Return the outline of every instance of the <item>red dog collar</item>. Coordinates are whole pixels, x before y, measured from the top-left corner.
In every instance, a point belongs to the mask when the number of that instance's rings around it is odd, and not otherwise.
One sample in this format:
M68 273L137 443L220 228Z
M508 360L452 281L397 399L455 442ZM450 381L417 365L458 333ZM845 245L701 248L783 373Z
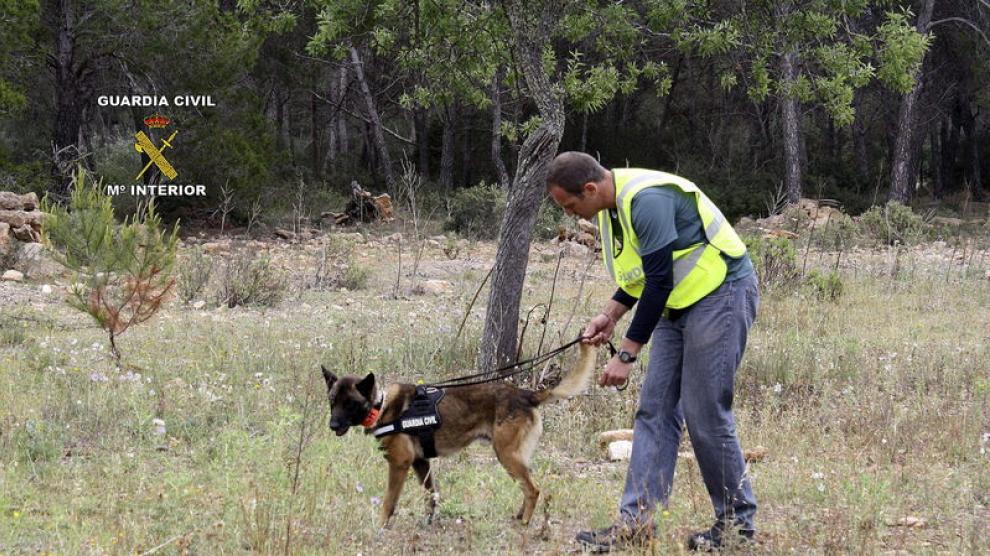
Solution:
M361 424L364 428L369 428L373 427L376 423L380 414L380 408L372 408Z

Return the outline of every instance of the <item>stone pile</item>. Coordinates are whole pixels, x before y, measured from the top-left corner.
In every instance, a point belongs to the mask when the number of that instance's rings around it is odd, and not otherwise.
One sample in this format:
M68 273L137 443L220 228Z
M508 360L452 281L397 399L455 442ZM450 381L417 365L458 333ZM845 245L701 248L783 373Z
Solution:
M20 194L9 192L0 192L0 254L8 252L14 245L15 240L26 243L39 243L41 239L41 229L44 213L39 210L38 196L34 193Z

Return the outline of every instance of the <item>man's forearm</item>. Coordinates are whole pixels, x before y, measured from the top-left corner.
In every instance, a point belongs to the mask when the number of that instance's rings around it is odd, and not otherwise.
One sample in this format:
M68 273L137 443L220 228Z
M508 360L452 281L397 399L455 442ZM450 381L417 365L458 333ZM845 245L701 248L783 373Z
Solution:
M630 308L613 299L610 299L601 313L609 317L613 322L613 324L618 322L626 312L628 312Z

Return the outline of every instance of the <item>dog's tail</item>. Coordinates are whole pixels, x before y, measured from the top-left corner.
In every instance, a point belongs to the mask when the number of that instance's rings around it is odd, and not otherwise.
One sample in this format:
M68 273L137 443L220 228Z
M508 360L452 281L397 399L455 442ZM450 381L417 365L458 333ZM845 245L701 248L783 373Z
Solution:
M584 391L589 384L594 374L597 352L591 345L581 343L579 359L576 367L563 377L562 381L556 387L538 392L535 396L538 406L548 401L556 401L570 398Z

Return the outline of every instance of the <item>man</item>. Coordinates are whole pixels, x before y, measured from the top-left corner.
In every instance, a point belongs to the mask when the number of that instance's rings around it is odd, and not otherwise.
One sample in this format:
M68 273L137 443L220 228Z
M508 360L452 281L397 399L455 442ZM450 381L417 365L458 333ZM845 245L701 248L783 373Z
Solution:
M618 320L637 303L637 309L618 352L608 363L598 384L614 387L626 383L631 367L652 335L652 346L634 425L634 441L617 523L602 530L579 532L577 540L594 551L607 551L651 540L656 528L652 515L658 503L666 506L670 496L682 426L686 422L698 464L715 510L716 525L688 537L688 547L693 550L717 551L725 544L753 539L756 504L736 434L732 407L734 378L759 301L755 272L742 241L712 202L692 182L672 174L638 169L605 170L591 155L566 151L552 161L547 178L548 193L568 213L589 219L597 216L605 265L619 287L600 315L591 319L583 334L595 345L610 339Z

